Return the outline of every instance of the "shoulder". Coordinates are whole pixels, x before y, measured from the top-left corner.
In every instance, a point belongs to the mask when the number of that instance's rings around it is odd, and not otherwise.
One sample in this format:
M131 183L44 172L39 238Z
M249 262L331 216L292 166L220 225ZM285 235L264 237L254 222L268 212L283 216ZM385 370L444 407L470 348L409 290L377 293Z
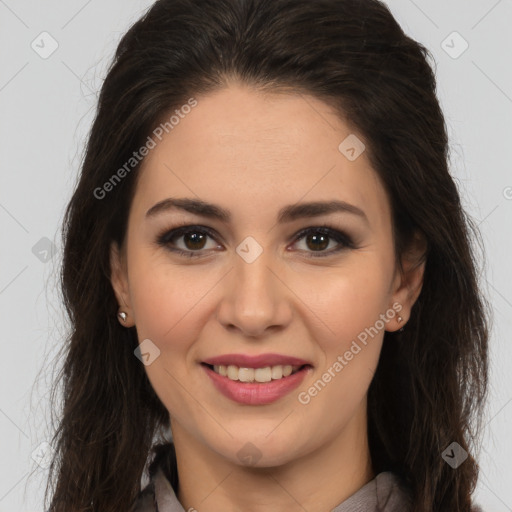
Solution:
M374 479L378 505L378 510L382 510L386 512L412 512L413 509L411 492L398 476L391 472L387 471L378 474ZM478 504L472 504L471 508L471 512L483 512L483 510Z
M378 474L375 478L375 482L378 505L383 508L377 509L387 512L412 512L413 509L411 492L398 476L392 472L387 471ZM471 512L483 512L483 510L478 504L472 504L471 508Z
M412 511L412 498L409 490L395 473L388 471L378 473L374 480L375 484L375 490L377 498L377 510L382 510L386 512L407 512Z
M398 476L391 472L385 471L378 474L361 488L348 498L337 506L332 512L368 512L372 511L387 512L412 512L412 501L409 493L406 487L402 485L401 481Z
M178 506L176 508L177 500L175 497L173 487L177 487L177 469L174 445L171 441L166 443L154 445L152 449L151 462L148 469L149 482L139 494L130 512L158 512L159 508L160 500L167 500L171 497L175 498L176 502L171 510L177 510L181 512Z
M154 481L151 481L139 494L133 508L132 507L131 512L156 512L158 511L156 503L155 491L154 486Z
M157 468L155 472L151 477L150 483L144 489L140 494L135 504L135 507L129 512L185 512L185 511L178 499L174 490L168 478L165 474L162 468Z

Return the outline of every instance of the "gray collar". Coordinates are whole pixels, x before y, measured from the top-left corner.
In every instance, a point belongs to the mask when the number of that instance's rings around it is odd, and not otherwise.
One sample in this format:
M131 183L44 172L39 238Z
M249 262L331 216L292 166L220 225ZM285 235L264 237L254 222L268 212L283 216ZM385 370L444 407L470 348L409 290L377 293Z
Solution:
M377 476L332 510L332 512L369 512L373 511L386 512L406 512L411 510L410 499L400 483L398 477L391 472L381 472ZM161 469L159 467L149 486L145 498L140 500L135 512L186 512L178 500L173 488Z

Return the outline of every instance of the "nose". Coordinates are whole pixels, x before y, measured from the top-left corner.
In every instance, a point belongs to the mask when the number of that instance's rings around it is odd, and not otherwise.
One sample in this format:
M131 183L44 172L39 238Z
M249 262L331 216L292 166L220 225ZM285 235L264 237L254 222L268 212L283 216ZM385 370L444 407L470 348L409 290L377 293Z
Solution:
M274 333L284 329L290 323L292 316L292 310L290 300L292 293L272 266L265 251L255 260L249 263L236 254L234 260L234 267L228 274L223 284L222 297L217 312L217 319L227 330L236 331L247 337L258 338L263 337L270 332Z

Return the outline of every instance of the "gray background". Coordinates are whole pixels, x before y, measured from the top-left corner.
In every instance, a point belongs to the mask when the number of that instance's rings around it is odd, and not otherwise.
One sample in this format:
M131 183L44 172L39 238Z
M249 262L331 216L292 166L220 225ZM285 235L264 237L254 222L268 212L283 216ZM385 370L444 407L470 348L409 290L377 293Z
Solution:
M140 0L70 0L66 1L0 0L0 157L1 161L0 218L2 249L0 253L0 312L2 320L2 356L0 360L0 512L43 511L41 500L48 450L43 443L49 438L47 403L52 361L67 327L55 287L61 251L59 232L63 212L75 180L86 135L91 123L101 82L121 34L153 2ZM511 264L512 174L508 154L512 143L511 0L458 0L454 1L390 0L388 4L405 31L430 49L437 64L438 90L451 138L451 169L457 180L467 210L479 225L485 245L486 261L482 263L484 290L495 311L491 343L491 385L483 449L480 455L482 470L475 498L486 512L512 510L512 387L510 334L512 313ZM52 44L59 46L49 57Z

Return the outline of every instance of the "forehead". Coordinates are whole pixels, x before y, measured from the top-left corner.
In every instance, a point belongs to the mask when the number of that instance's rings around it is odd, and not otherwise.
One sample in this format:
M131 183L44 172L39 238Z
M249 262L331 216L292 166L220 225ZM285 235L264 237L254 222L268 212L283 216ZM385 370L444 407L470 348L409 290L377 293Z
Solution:
M296 94L263 94L245 86L233 85L208 95L196 97L197 105L179 118L179 122L162 135L162 140L155 139L156 145L146 157L141 168L133 208L144 212L156 202L169 197L197 197L203 200L224 205L240 218L251 218L277 212L281 206L303 201L340 199L349 202L363 209L376 228L389 218L389 206L384 189L376 173L371 167L364 151L353 161L339 147L344 140L352 141L356 135L327 104L314 97Z

